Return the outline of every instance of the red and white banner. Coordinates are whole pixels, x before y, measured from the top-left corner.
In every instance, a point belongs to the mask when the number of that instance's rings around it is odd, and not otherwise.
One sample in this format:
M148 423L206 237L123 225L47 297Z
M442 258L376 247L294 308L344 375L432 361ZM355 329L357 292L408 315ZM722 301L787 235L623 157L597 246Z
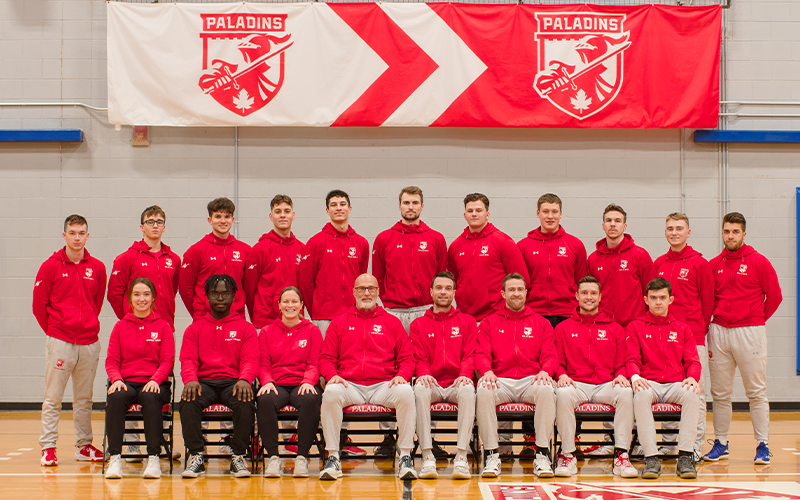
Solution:
M714 128L718 123L721 7L563 5L379 3L216 4L200 3L148 4L108 2L108 118L114 124L184 126L392 126L652 128Z

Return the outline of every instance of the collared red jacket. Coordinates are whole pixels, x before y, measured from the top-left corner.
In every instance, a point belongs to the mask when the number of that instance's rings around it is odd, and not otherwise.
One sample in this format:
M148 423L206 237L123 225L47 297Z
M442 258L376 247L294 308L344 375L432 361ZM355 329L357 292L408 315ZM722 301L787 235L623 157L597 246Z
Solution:
M626 363L626 331L604 312L599 311L594 315L581 314L576 307L571 317L558 324L555 329L555 341L559 359L559 367L556 374L556 379L564 374L578 382L593 384L603 384L611 381L621 374L627 378Z
M670 314L664 317L655 316L649 312L631 322L626 329L627 339L627 372L630 377L638 375L652 382L663 383L681 382L689 377L699 380L701 368L693 333L688 325L677 320Z
M462 376L474 379L475 362L474 358L477 345L477 325L474 318L453 308L446 312L434 313L432 308L428 309L423 316L414 320L410 327L410 336L416 362L416 377L430 375L436 379L440 386L446 388L451 386L455 379Z

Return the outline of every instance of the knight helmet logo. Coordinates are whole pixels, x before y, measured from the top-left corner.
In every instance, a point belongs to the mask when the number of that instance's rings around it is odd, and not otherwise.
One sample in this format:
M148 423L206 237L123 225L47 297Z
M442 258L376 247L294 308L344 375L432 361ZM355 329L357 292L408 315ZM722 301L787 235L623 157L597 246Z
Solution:
M231 339L236 338L236 331L230 331L229 334L229 336Z
M233 251L232 253L233 259L240 259L240 252L238 251Z
M460 328L457 326L451 328L451 336L454 337L459 336L460 334Z
M566 251L567 251L566 247L559 247L558 252L558 256L565 256L567 255Z
M354 247L350 247L349 250L349 256L352 257L356 256L356 248Z
M579 120L583 120L599 112L611 103L619 93L623 82L623 69L624 51L630 47L629 32L624 31L623 24L626 18L625 14L592 13L587 12L536 12L537 30L534 36L538 46L538 66L533 86L540 97L546 99L563 112Z
M523 336L528 337L530 337L532 334L532 327L524 327L523 332Z
M85 277L87 278L91 278L93 274L93 269L89 268L88 267L85 271Z
M200 88L224 107L240 116L247 116L261 109L275 97L283 84L285 51L294 43L290 41L291 34L286 32L286 14L201 14L203 29L200 35L203 42L202 75L199 81Z
M627 269L628 263L628 261L626 260L621 260L620 263L620 269L622 270Z
M598 338L603 339L607 338L606 337L606 331L604 330L598 330Z
M168 257L168 258L165 259L165 267L170 268L172 268L173 264L173 263L172 259Z
M669 341L677 341L677 332L670 332L669 335Z
M678 278L680 279L684 279L684 280L688 278L689 270L690 269L683 268L681 269L680 269Z
M298 265L300 264L302 260L302 256L299 254L297 254L296 257L296 262Z
M487 254L489 249L488 245L483 245L481 249L481 254Z
M374 324L372 333L375 334L382 334L382 325L378 324Z
M298 344L300 348L302 348L306 347L307 343L307 340L305 339L301 340L300 340Z
M739 273L742 274L746 274L747 270L747 264L741 264L739 269Z
M421 241L420 243L419 250L426 250L427 248L427 241Z
M55 368L58 369L63 369L65 362L65 360L63 359L57 359L56 365Z
M151 332L151 340L156 340L158 337L158 332Z

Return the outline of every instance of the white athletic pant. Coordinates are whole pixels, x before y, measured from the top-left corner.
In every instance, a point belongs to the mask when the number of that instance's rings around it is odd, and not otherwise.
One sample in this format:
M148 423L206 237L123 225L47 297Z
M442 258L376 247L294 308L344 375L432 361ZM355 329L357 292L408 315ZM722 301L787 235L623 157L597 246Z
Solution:
M42 409L42 433L38 442L42 449L52 448L56 446L62 399L68 381L71 375L73 386L73 417L76 434L76 446L80 447L92 443L93 438L91 420L93 386L97 369L101 347L99 341L88 345L79 345L70 343L48 336L46 342L45 365L45 388Z
M615 447L626 450L630 448L634 418L632 389L618 384L612 387L612 382L601 384L592 384L575 382L576 386L557 387L555 391L557 403L557 421L558 431L561 437L561 444L563 453L571 453L576 450L575 441L576 425L575 408L584 403L599 403L611 405L615 408L614 423Z
M323 339L325 338L326 332L332 320L312 320L312 323L318 327L320 329Z
M480 437L486 450L493 450L498 448L498 424L496 410L497 405L508 403L526 403L535 405L534 424L536 435L536 446L545 449L549 448L555 422L556 398L553 386L548 384L532 383L534 377L530 376L520 379L498 378L497 389L491 389L484 385L479 384L477 391L476 413Z
M416 430L422 451L431 450L433 445L431 434L431 418L430 407L432 403L445 402L458 404L457 431L457 448L464 451L468 449L475 417L475 405L476 399L475 388L471 383L462 385L457 388L453 386L446 388L436 386L429 388L417 382L414 388L414 392L416 403Z
M702 446L705 440L706 422L707 408L705 387L706 389L705 378L708 373L708 362L707 347L703 345L697 345L698 356L702 366L702 370L700 378L698 382L701 392L699 396L700 400L697 428L697 435L694 447L699 454L702 450ZM678 430L679 427L677 422L662 422L662 429L671 429ZM665 441L677 441L677 434L663 434L662 436Z
M758 326L727 328L711 323L708 338L709 357L708 362L713 402L713 421L716 438L725 443L728 437L732 413L731 401L735 369L738 366L750 408L750 414L756 441L767 441L769 436L769 405L766 388L767 338L765 326Z
M635 418L638 431L639 441L647 458L658 454L657 435L652 410L652 403L665 403L678 404L682 406L678 439L678 447L679 451L693 452L696 435L697 420L699 412L698 408L700 399L695 391L683 386L680 382L662 384L650 381L650 388L635 392L633 401Z
M346 387L342 383L327 384L323 394L321 409L321 421L327 451L339 451L340 431L342 427L343 413L343 408L350 405L369 404L376 404L395 409L398 426L398 447L402 453L409 453L413 447L416 414L414 392L410 384L396 384L390 388L388 381L367 386L353 383L348 381Z

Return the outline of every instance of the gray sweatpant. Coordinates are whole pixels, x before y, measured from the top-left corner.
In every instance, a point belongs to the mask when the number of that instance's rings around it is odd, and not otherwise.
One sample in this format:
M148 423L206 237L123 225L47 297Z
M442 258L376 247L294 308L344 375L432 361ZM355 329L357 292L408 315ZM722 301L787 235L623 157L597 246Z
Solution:
M340 431L342 427L343 413L343 408L350 405L367 404L376 404L396 409L396 419L398 423L398 435L397 446L403 452L409 452L413 447L416 414L414 392L410 384L397 384L390 388L388 381L366 386L347 381L347 387L342 384L336 383L327 385L323 393L321 409L321 421L327 451L339 451Z
M708 362L707 347L703 345L696 345L702 368L701 376L698 382L701 392L699 396L700 400L697 428L697 435L694 446L696 451L701 452L705 439L707 408L705 387L706 389L705 378L708 373ZM679 427L677 422L664 422L661 429L672 429L677 430ZM667 441L674 441L678 438L676 434L664 434L663 439Z
M414 392L416 403L416 431L420 443L420 447L423 452L432 449L431 424L431 418L430 407L432 403L445 402L458 404L457 431L457 447L460 451L468 449L475 417L475 406L476 398L475 389L472 384L464 384L457 388L453 386L446 388L436 386L429 388L417 382L414 388Z
M750 416L753 426L756 441L767 441L769 437L769 405L766 386L767 344L766 326L758 326L727 328L711 323L708 334L709 368L713 406L713 418L715 437L723 443L727 442L732 414L731 400L735 370L738 365L750 409Z
M652 410L652 403L665 403L678 404L682 406L678 444L678 451L693 452L698 416L699 397L694 390L682 386L680 382L661 384L650 381L650 389L645 389L635 393L633 398L634 412L640 442L646 457L658 455L657 436Z
M425 312L432 306L428 305L409 308L385 308L386 312L394 316L400 320L407 333L410 333L410 326L413 321L418 318L424 316Z
M86 345L73 344L48 336L46 343L45 364L45 388L42 409L42 433L39 439L39 443L42 449L52 448L56 446L62 401L68 380L72 376L73 392L73 417L76 434L76 447L92 444L93 435L91 424L91 416L93 387L100 354L100 341Z
M557 402L557 421L558 431L561 437L563 453L571 453L576 450L575 441L576 424L575 415L575 408L584 403L599 403L611 405L615 408L614 423L615 447L629 450L631 442L634 417L633 406L633 393L631 388L617 384L612 387L612 382L601 384L592 384L575 382L575 386L556 387L555 391Z
M507 403L526 403L535 405L534 424L536 435L536 446L542 448L549 448L555 422L556 400L553 385L537 383L532 385L533 375L522 379L498 378L496 390L480 384L477 390L477 396L476 413L480 437L486 450L495 450L498 446L498 424L496 410L496 406Z

